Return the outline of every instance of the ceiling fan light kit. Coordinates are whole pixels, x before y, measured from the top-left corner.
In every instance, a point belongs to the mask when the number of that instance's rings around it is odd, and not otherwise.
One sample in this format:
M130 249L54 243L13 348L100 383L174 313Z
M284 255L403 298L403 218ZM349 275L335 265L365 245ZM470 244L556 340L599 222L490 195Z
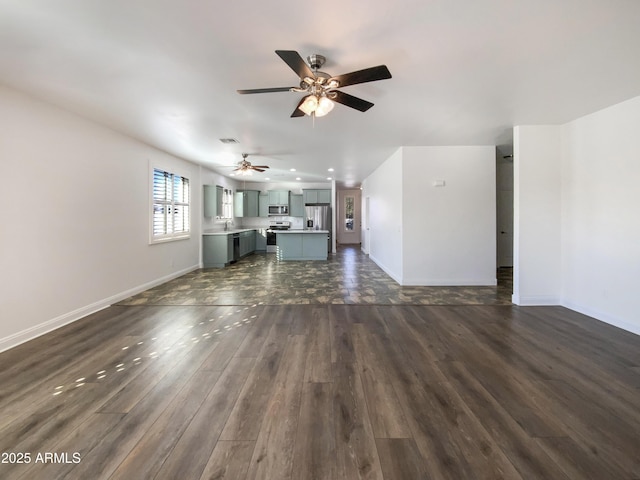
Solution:
M306 64L297 51L281 50L276 50L276 54L300 77L299 87L282 87L242 90L238 90L238 94L248 94L292 91L308 94L300 100L291 117L300 117L306 115L321 117L329 113L336 102L363 112L370 108L375 104L343 92L337 89L356 84L392 78L386 65L381 65L333 77L326 73L318 70L327 61L324 56L317 54L308 56Z
M316 95L309 95L304 98L302 104L298 108L303 111L307 115L315 115L316 117L320 117L324 116L330 112L333 108L334 104L328 97L324 95L320 96Z

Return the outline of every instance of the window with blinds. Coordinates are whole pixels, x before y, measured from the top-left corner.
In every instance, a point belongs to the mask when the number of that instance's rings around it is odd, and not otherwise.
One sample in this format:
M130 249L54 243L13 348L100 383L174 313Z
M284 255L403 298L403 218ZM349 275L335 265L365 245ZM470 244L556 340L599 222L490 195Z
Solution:
M152 228L152 241L161 241L188 237L190 230L190 194L189 179L179 175L159 169L153 168Z

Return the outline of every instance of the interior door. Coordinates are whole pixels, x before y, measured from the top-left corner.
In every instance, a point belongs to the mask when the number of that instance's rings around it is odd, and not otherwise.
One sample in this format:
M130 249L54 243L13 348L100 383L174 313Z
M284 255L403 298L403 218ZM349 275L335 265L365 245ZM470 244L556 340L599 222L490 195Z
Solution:
M338 232L337 239L338 243L343 244L360 244L361 240L361 235L360 190L342 190L338 192L338 220L337 228Z
M362 249L365 254L369 254L370 242L370 220L370 196L366 196L364 203L363 228L362 229Z
M497 164L497 196L496 200L497 212L497 259L498 267L513 267L513 217L514 213L513 206L513 164L509 162L505 162Z

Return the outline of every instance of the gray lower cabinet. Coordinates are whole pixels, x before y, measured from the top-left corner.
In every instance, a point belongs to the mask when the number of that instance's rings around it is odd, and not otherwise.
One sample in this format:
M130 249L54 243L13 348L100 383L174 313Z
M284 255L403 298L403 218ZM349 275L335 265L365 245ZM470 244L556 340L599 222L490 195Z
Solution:
M206 268L219 268L223 267L233 260L233 239L232 235L203 235L203 266Z
M327 233L283 233L277 235L277 254L279 260L327 260L328 256L327 249Z
M266 251L266 229L263 228L261 229L256 230L256 246L255 250L263 252Z
M234 244L233 233L227 234L203 235L203 266L206 268L220 268L224 267L234 260ZM239 254L241 258L252 253L256 250L256 230L250 230L239 233ZM265 240L265 250L266 248L266 238Z
M250 231L242 232L240 234L240 257L247 255L254 252L256 248L256 233L254 229Z

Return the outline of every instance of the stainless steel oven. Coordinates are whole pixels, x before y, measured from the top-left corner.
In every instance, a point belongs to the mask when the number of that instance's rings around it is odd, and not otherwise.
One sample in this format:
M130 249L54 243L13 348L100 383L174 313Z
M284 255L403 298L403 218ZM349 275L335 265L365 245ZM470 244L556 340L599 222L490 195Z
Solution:
M266 249L267 253L276 252L277 238L277 231L290 230L290 222L286 221L269 221L269 227L266 231Z

